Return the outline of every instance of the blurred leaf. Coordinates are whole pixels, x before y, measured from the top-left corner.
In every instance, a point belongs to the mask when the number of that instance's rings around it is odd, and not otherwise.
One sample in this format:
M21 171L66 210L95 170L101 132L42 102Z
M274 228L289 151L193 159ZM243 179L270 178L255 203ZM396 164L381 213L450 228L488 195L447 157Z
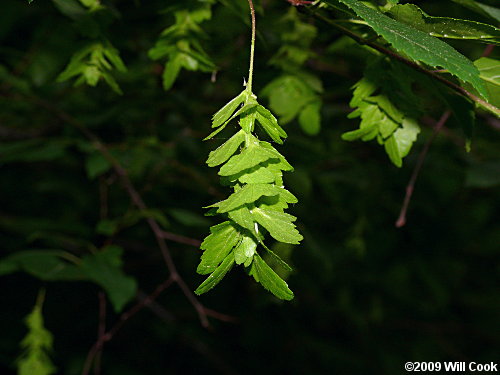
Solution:
M66 150L72 141L64 139L47 139L39 138L37 139L33 139L0 143L0 163L21 162L33 162L50 161L61 158L66 154Z
M122 269L122 258L123 250L117 246L109 246L94 254L84 256L82 259L81 269L85 276L99 285L106 291L116 312L122 311L123 307L134 298L137 288L136 281L131 277L126 275Z
M202 216L185 209L177 208L170 208L166 210L168 214L181 224L190 227L206 227L210 225L210 221Z
M19 271L23 271L32 275L42 280L54 281L59 280L81 280L85 277L77 265L69 263L63 259L67 258L67 253L59 250L26 250L22 251L18 251L9 256L0 260L0 275L4 275Z
M21 346L23 349L23 354L17 360L18 375L49 375L55 373L56 369L51 360L48 354L53 350L53 336L45 327L42 312L43 297L42 299L43 294L39 294L37 303L31 313L26 317L25 321L29 331L22 341Z
M111 168L111 164L99 153L93 153L88 156L86 161L85 166L87 173L88 179L94 179L100 175L106 172Z
M304 107L299 116L299 123L303 131L307 134L312 136L320 133L321 127L321 121L320 112L322 104L319 100L311 103Z
M61 72L57 80L61 82L76 78L75 86L85 83L92 87L97 85L101 78L118 94L123 94L116 81L110 73L114 68L120 72L125 72L126 68L119 55L119 52L108 42L106 43L93 43L81 49L74 54L71 59L65 70Z
M473 0L451 0L453 1L486 17L500 22L500 8L495 7Z
M475 162L471 164L468 168L466 172L466 179L465 183L467 187L476 188L491 188L500 185L500 161L488 161L484 162Z

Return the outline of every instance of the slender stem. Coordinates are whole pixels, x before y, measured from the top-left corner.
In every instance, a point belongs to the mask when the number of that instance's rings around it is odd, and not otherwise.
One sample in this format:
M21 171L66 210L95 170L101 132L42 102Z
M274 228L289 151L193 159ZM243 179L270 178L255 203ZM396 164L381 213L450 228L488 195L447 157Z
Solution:
M253 75L254 59L255 46L256 30L256 23L255 10L253 2L253 0L248 0L249 5L251 14L251 21L252 35L251 39L250 60L249 73L247 85L247 91L252 92Z
M448 110L442 115L440 119L435 125L433 133L426 143L424 147L420 153L418 158L417 163L414 169L409 182L406 188L406 192L403 204L401 209L400 214L395 224L396 227L399 228L403 227L406 223L406 218L407 212L418 176L425 160L427 154L432 143L449 118L452 113Z

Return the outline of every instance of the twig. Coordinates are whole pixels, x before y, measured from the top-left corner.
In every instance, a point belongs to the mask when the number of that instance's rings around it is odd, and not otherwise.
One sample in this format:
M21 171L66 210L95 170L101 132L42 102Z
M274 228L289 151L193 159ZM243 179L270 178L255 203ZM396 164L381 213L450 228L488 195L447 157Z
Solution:
M104 327L102 313L103 310L100 298L100 315L99 334L96 341L89 351L82 371L82 375L88 375L92 364L95 363L96 358L102 350L104 344L112 339L125 323L127 321L146 306L156 299L161 293L175 282L172 276L171 276L155 288L152 294L142 299L135 305L121 315L119 319L110 330L106 332ZM97 365L96 367L96 374L99 371ZM105 309L104 314L105 316Z
M168 232L162 230L161 235L163 238L176 242L192 246L199 248L202 242L201 240L191 238L176 234Z
M408 208L414 189L415 184L427 154L429 150L430 146L436 137L439 132L443 127L447 121L451 114L450 110L444 112L439 121L435 125L433 133L424 146L419 155L416 166L415 166L408 184L406 188L406 193L400 213L400 214L395 224L397 228L403 227L406 223L406 217Z
M98 337L104 337L106 330L106 298L104 292L100 291L98 294L99 304L99 318L98 333ZM96 354L94 364L94 375L100 375L101 371L101 361L103 349L102 344Z
M338 24L334 21L320 14L308 10L309 14L314 16L334 27L346 35L357 41L358 43L367 45L376 50L418 71L427 75L449 87L460 94L467 97L498 116L500 116L500 108L497 107L489 103L470 92L464 88L450 81L433 71L426 69L417 63L408 59L385 47L366 39L346 28Z
M489 44L484 50L481 56L482 57L489 57L493 51L495 47L495 45Z
M148 209L142 198L130 180L128 173L110 152L106 146L101 142L99 138L90 131L81 123L77 119L45 100L35 97L31 98L39 105L52 112L63 121L77 129L92 142L94 146L111 165L121 181L124 188L135 206L144 211ZM147 217L146 221L153 232L168 270L172 279L180 288L188 300L196 310L200 321L203 327L208 327L209 323L205 312L205 308L198 300L180 275L171 256L168 246L165 240L167 232L162 229L155 219ZM170 237L180 239L175 235L169 234ZM186 242L184 237L183 241Z

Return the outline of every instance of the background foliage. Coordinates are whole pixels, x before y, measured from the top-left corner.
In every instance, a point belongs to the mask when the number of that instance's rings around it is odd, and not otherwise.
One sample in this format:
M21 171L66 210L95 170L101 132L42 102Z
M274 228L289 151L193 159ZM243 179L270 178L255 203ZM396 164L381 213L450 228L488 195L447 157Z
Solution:
M230 322L210 318L211 330L201 326L195 310L179 287L171 285L150 305L128 320L104 348L101 367L104 374L269 373L401 373L405 361L495 361L500 345L496 332L500 303L498 298L500 225L498 214L500 177L499 122L491 113L478 109L470 153L463 147L470 142L473 104L406 66L376 54L305 10L297 11L285 1L261 1L258 5L256 72L253 87L260 100L278 116L289 137L278 149L296 169L284 176L286 185L300 200L289 208L304 239L300 246L276 244L271 248L293 266L294 272L274 267L296 293L294 301L283 303L264 291L243 272L231 272L217 288L199 299L206 306L236 318ZM40 373L80 374L89 350L96 340L99 318L99 291L105 291L108 301L106 321L109 327L139 299L150 293L169 276L147 221L154 219L166 233L184 236L184 241L196 245L218 221L204 216L202 207L229 195L213 169L204 165L208 154L236 131L233 125L206 143L212 114L240 91L248 66L249 22L247 1L109 1L104 8L98 1L40 0L32 2L3 0L0 18L0 220L2 316L0 323L0 373L13 374L35 357L45 364ZM498 26L496 1L414 1L420 8L393 10L393 17L403 23L407 13L462 18ZM434 123L450 106L454 113L432 144L417 183L405 228L394 228L409 177L425 142L432 136ZM195 273L201 252L195 246L169 240L169 248L181 276L191 291L204 279ZM481 57L487 43L498 43L497 29L476 25L487 38L472 37L445 40L473 61ZM366 137L354 132L361 121L346 118L354 107L368 128L373 117L361 115L359 110L390 113L372 135L382 144L343 141ZM137 209L124 188L120 175L100 151L102 143L125 170L149 209ZM397 128L402 130L411 118L420 129L412 133L413 151L386 146ZM498 103L498 90L488 60L476 64L486 82L491 102ZM324 1L336 7L319 14L330 19L349 18L349 9L337 2ZM347 28L370 40L375 35L361 22ZM353 94L351 86L363 87L363 76L379 88ZM341 1L361 16L371 14L352 0ZM432 33L422 16L421 33ZM493 49L488 58L498 61L498 50ZM383 103L380 92L393 101Z

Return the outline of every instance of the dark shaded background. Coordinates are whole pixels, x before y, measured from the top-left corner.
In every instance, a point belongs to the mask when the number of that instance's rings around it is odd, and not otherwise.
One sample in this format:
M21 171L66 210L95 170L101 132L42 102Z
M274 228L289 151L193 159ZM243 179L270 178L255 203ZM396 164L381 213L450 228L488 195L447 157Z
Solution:
M334 54L327 49L340 35L318 22L319 35L313 47L319 56L307 65L321 77L325 86L322 131L317 137L306 136L295 123L286 125L290 137L280 150L297 170L284 178L300 202L291 209L305 238L302 245L289 249L294 271L287 280L296 297L290 304L277 301L239 269L234 269L217 288L199 299L209 307L237 318L232 324L211 319L212 329L201 328L195 312L176 286L159 296L156 314L147 308L131 319L103 350L103 374L139 375L207 373L234 374L266 373L283 374L402 374L405 361L499 361L499 252L500 236L498 176L500 169L498 122L479 114L472 153L465 153L461 131L451 123L437 138L431 148L416 187L406 228L394 228L406 185L419 152L433 130L427 125L402 169L393 167L379 145L343 142L339 136L357 125L356 120L346 120L351 86L360 79L365 62L362 51L353 47ZM244 23L247 17L217 3L212 20L202 24L210 37L203 45L221 69L214 84L208 74L183 72L170 92L161 90L161 65L148 59L147 52L172 17L158 13L166 5L161 1L113 1L121 17L110 20L109 38L120 51L130 72L117 78L125 94L119 97L102 83L96 88L54 82L77 47L86 40L69 19L60 14L49 0L36 0L29 7L24 0L3 0L0 20L0 246L2 256L27 248L61 248L82 256L90 243L99 246L112 242L125 248L125 269L147 294L168 276L153 236L143 219L110 238L97 233L103 186L108 192L109 218L124 216L131 208L130 200L111 171L96 179L88 178L85 166L94 155L83 135L40 106L33 98L46 100L80 120L118 155L148 205L163 212L169 221L166 230L201 240L215 219L203 217L203 207L228 194L213 170L205 166L206 157L221 141L201 142L209 132L211 114L239 92L247 69L249 28ZM27 331L22 319L31 310L40 286L47 290L44 312L47 327L56 337L53 358L61 374L78 375L88 350L97 337L98 286L81 282L44 283L23 273L1 277L0 374L13 374L20 341ZM286 1L266 1L258 20L259 35L255 87L257 91L280 72L266 64L280 43L275 20L288 9ZM189 286L193 289L204 279L194 272L201 253L192 247L169 242L174 259ZM435 15L475 16L450 2L417 2ZM454 43L467 56L478 59L484 47ZM444 108L429 108L428 119L439 117ZM108 324L118 319L109 307ZM17 150L6 146L20 142Z

